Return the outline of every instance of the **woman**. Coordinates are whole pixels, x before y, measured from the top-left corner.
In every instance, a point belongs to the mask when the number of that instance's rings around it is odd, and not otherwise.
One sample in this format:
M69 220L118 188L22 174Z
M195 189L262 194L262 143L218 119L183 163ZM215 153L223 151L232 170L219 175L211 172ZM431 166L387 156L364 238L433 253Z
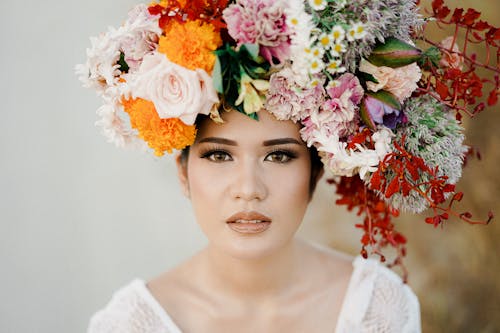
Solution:
M379 249L390 244L398 251L397 265L405 252L403 236L395 231L390 219L400 209L417 212L444 202L459 178L466 148L462 143L464 138L456 118L435 93L416 93L417 84L447 66L413 46L411 34L423 24L414 1L368 1L284 0L188 1L163 0L134 8L122 26L93 39L86 64L76 68L86 86L95 88L105 101L98 113L102 118L98 123L109 140L122 147L148 145L158 157L175 149L182 151L177 160L179 177L185 195L192 201L196 219L208 239L208 246L187 261L149 282L137 279L117 292L107 306L92 317L88 332L420 332L419 300L397 275L376 261L350 257L294 238L324 167L340 178L336 190L342 197L341 202L365 215L362 255L366 258L369 250L383 258ZM433 222L446 218L444 214L435 216ZM421 76L428 66L434 71Z
M195 143L190 148L188 154L179 155L177 159L179 177L185 195L191 200L197 221L209 241L207 246L185 262L148 282L136 280L116 293L107 307L93 316L88 332L332 332L418 332L420 325L418 301L410 289L391 271L374 261L359 258L355 260L344 254L319 247L293 237L300 225L315 186L323 171L320 164L301 139L298 125L291 121L280 121L265 111L259 111L259 122L237 112L224 112L224 124L217 124L207 118L201 122Z

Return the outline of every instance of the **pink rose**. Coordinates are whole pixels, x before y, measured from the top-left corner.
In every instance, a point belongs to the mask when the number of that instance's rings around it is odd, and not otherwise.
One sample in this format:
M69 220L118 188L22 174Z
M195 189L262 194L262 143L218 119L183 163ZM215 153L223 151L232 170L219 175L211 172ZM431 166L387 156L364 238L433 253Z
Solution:
M160 118L180 118L185 124L189 125L193 124L197 115L202 114L208 115L214 104L218 102L218 97L212 83L212 79L204 70L198 69L195 71L190 70L171 62L164 54L158 53L153 53L145 56L138 72L129 78L131 87L132 96L135 98L139 97L153 102Z
M462 65L464 60L463 56L459 55L460 50L457 44L453 43L454 37L450 36L441 41L439 45L441 49L442 55L440 62L441 67L447 67L451 68L462 69Z

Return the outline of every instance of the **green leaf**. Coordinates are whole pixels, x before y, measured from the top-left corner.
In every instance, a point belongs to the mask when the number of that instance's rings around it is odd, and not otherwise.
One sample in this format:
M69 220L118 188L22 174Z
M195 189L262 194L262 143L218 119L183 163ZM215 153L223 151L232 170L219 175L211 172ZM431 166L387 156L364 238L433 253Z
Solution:
M388 37L384 43L379 43L373 48L372 52L367 59L369 62L377 66L386 66L394 68L405 66L417 61L422 57L422 51L416 47L410 44L393 37Z
M357 73L357 76L361 79L366 82L368 81L373 82L377 84L380 82L371 74L363 72L362 73L361 71Z
M129 69L129 67L126 61L125 60L125 56L124 52L120 52L120 57L117 63L120 65L119 70L124 73L128 73Z
M240 52L242 52L247 51L251 58L256 62L259 57L259 45L257 44L252 44L246 43L248 44L243 44L240 48Z
M235 109L245 114L243 104L235 105L241 90L240 86L243 76L255 80L267 79L269 75L269 71L270 65L263 57L259 56L259 46L256 44L243 44L237 50L227 43L225 45L214 52L217 60L215 64L213 74L214 86L219 93L223 94L226 102ZM252 115L251 118L256 119L257 115Z
M212 74L213 84L215 89L218 93L223 94L223 78L222 76L221 65L219 56L216 56L216 60L214 66Z
M418 62L418 64L422 67L426 67L430 63L434 67L439 67L439 63L441 59L442 55L441 52L438 47L432 46L431 47L424 51L423 55L422 53L422 57Z

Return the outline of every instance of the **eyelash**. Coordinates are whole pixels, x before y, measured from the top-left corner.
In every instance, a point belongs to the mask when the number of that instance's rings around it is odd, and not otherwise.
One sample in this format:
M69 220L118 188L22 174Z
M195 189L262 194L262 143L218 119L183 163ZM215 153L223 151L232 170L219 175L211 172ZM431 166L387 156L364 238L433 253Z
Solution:
M222 148L217 147L208 148L200 152L200 157L216 163L220 163L229 161L233 160L230 152ZM298 157L296 152L286 149L274 149L267 154L264 160L267 161L269 156L277 155L280 154L285 156L285 161L275 161L275 163L285 164ZM225 156L224 160L216 160L212 158L216 154L226 155ZM268 162L273 162L272 160ZM229 159L225 158L229 157Z
M272 155L282 154L282 155L286 156L286 160L284 161L279 161L276 163L284 164L289 162L296 158L297 158L297 154L293 151L285 149L276 149L274 150L273 150L267 154L265 159L267 160L268 157Z
M200 158L203 158L213 162L219 163L227 161L225 160L221 161L212 159L211 157L216 154L223 154L227 156L229 156L230 160L232 160L231 154L226 150L218 147L212 147L204 150L200 152Z

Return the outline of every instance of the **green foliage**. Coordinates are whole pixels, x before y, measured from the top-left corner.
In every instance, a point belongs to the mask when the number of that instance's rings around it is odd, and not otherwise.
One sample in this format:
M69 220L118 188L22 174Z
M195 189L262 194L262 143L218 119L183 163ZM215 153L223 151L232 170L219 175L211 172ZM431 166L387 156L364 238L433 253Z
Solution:
M253 79L267 79L270 64L264 58L259 55L259 46L256 44L243 44L236 50L232 48L229 44L226 44L215 52L216 56L216 60L213 72L213 80L216 91L223 95L226 103L238 111L245 114L242 104L236 105L236 101L241 91L242 76L247 75ZM258 119L256 114L250 114L249 116L254 119Z

